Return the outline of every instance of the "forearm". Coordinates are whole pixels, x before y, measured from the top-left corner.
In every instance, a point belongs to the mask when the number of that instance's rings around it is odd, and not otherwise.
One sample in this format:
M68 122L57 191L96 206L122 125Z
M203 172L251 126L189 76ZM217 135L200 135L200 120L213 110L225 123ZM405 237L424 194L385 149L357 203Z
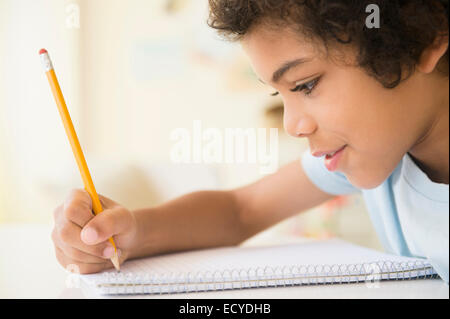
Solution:
M333 196L323 192L314 185L306 175L299 161L294 161L280 169L276 174L269 175L254 183L231 191L207 191L191 193L158 207L134 211L138 227L136 245L130 254L131 258L170 252L238 244L254 235L295 214L304 211L322 203Z
M186 195L154 208L144 209L134 211L138 226L138 233L136 241L136 247L131 254L130 258L132 258L171 252L230 245L235 245L243 241L247 237L243 233L239 215L239 211L233 193L224 191L202 191Z

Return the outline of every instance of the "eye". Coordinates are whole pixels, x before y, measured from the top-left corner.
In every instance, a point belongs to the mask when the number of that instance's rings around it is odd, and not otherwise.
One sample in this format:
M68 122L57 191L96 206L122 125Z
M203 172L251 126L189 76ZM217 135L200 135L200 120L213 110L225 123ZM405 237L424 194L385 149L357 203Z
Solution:
M289 91L294 92L299 92L304 91L305 96L306 95L310 95L318 83L321 77L321 76L318 77L308 82L297 85L297 86ZM274 96L280 95L279 94L279 92L275 92L269 95Z
M308 82L298 85L293 89L289 90L292 92L299 92L304 91L305 96L306 95L310 95L318 83L320 79L320 77L318 77Z

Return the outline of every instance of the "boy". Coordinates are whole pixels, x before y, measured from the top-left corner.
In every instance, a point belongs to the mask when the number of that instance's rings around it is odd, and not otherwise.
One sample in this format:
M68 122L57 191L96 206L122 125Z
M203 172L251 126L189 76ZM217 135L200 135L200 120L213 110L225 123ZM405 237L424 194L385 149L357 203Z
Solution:
M111 267L112 248L106 239L113 236L121 254L121 261L155 254L226 245L235 245L282 220L331 199L334 195L362 192L373 223L386 252L427 258L442 278L448 283L449 218L448 207L449 154L448 147L448 0L419 1L381 0L377 1L313 0L210 0L210 25L226 37L240 42L260 80L275 89L284 102L284 127L291 136L308 139L310 150L301 159L250 185L229 191L203 191L186 195L158 207L130 211L109 199L101 196L105 210L102 214L92 217L90 196L84 190L75 190L55 211L55 227L52 235L58 260L62 265L77 264L82 273L98 272ZM380 29L366 27L367 6L375 2L381 11Z

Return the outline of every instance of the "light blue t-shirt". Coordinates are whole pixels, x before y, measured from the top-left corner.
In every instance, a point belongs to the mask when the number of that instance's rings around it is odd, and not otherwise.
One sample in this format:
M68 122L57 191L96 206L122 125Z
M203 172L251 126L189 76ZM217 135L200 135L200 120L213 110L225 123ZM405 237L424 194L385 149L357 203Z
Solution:
M328 171L325 166L323 158L315 158L307 151L302 157L302 163L306 174L317 187L327 193L335 195L341 195L361 192L364 199L374 227L383 246L387 252L399 255L426 258L444 281L448 284L449 280L449 185L432 182L428 177L413 161L407 153L389 178L376 188L370 189L359 189L353 186L342 173Z

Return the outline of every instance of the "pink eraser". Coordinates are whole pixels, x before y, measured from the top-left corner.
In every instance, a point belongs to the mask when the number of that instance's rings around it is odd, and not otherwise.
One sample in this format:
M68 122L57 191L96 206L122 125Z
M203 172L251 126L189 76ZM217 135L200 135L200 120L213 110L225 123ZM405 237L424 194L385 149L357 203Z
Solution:
M47 50L43 49L42 48L39 52L40 56L42 54L48 53Z

